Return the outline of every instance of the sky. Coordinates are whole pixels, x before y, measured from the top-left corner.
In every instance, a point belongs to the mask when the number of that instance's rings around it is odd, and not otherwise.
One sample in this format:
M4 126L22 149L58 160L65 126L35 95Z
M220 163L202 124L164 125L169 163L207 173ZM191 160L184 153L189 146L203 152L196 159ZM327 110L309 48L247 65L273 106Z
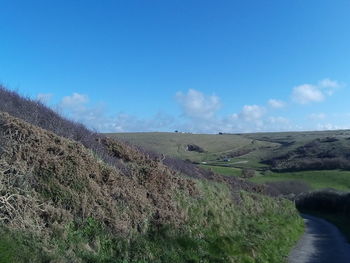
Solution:
M126 0L101 1L93 0L31 0L0 0L0 84L23 95L43 102L68 118L82 122L90 128L102 132L180 131L198 133L324 130L350 128L350 108L348 103L350 95L350 1L346 0L222 0L218 1L198 0Z

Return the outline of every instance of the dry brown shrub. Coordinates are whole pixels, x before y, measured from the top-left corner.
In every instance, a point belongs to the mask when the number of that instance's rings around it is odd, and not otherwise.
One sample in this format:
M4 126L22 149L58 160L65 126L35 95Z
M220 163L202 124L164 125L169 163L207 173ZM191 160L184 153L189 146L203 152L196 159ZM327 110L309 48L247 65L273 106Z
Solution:
M195 185L191 180L182 178L178 176L159 161L151 159L132 147L120 143L107 141L116 157L121 158L129 170L128 174L99 160L92 151L87 149L81 144L54 134L13 117L6 113L0 112L0 136L5 142L2 148L1 158L0 183L1 187L0 195L1 217L3 222L17 228L30 228L36 231L50 233L54 226L66 224L74 219L82 220L88 217L93 217L104 223L113 232L126 235L135 231L144 232L150 222L157 224L171 223L177 225L183 223L186 216L176 203L174 197L176 193L180 189L188 194L196 193Z

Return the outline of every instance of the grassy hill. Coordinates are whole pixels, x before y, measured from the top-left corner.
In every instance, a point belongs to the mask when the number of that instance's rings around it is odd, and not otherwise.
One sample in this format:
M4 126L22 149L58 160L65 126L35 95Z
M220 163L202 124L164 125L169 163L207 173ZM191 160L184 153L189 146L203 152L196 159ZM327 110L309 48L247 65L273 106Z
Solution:
M292 203L286 200L271 197L272 193L269 189L231 176L223 176L183 161L142 150L122 141L108 138L90 131L80 124L63 118L39 102L28 99L0 87L0 262L216 262L283 262L290 249L303 231L303 223Z
M196 163L200 163L202 167L223 175L240 176L243 168L250 168L255 170L255 177L249 180L259 183L292 180L299 180L308 184L313 189L317 189L330 187L341 190L349 190L350 178L346 170L350 170L350 130L340 130L338 131L294 132L239 134L214 134L210 135L169 133L128 133L108 134L107 136L130 142L155 151L173 156ZM188 145L196 145L203 152L189 151Z
M187 159L194 162L205 162L208 164L230 165L239 167L245 165L243 161L249 160L249 166L256 165L260 167L266 166L258 162L265 157L266 152L271 149L280 147L278 143L257 140L239 135L224 134L222 135L198 134L180 133L117 133L115 134L106 134L108 137L120 139L153 151L185 160ZM200 147L203 151L188 150L188 145L195 145Z

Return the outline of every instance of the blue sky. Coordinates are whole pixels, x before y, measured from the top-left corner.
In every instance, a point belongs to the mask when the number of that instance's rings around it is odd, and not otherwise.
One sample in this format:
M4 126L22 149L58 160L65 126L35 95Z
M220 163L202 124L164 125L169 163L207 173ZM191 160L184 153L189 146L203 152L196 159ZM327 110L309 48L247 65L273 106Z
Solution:
M100 131L120 132L125 131L169 131L178 130L201 133L300 130L314 130L350 128L350 110L348 106L350 75L350 15L350 1L303 0L275 1L246 0L238 1L171 0L133 1L76 1L35 1L0 0L1 19L0 28L0 83L10 89L18 91L24 95L39 99L69 117Z

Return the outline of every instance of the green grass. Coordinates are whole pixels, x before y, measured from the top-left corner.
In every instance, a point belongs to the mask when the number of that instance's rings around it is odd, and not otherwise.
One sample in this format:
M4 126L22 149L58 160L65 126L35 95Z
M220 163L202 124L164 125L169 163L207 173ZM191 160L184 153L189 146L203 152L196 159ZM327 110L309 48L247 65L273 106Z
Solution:
M277 262L283 262L290 249L295 243L303 231L303 223L296 211L292 203L286 200L277 200L267 197L242 191L240 194L241 202L240 205L233 203L227 186L219 183L213 184L199 182L201 188L206 197L196 202L193 200L182 200L182 206L190 210L190 216L191 220L188 231L192 233L194 237L206 232L203 244L203 251L209 251L208 260L203 262Z
M39 262L49 262L49 258L47 254L41 250L40 245L40 240L29 234L19 231L11 231L1 226L0 227L0 263L16 263Z
M276 146L275 143L256 141L254 144L252 139L237 135L198 134L178 133L164 133L159 132L155 133L124 133L106 134L108 136L128 141L134 144L139 145L147 149L182 159L189 159L193 161L200 162L204 161L211 162L216 162L219 157L233 151L236 151L244 149L258 149L269 146ZM205 150L204 154L192 151L187 151L185 147L189 144L194 144L199 146ZM258 156L252 156L256 159Z
M316 190L317 189L332 188L343 191L350 191L350 171L336 170L321 170L319 171L309 171L289 172L281 173L269 172L262 176L255 177L250 179L252 181L258 183L262 183L279 181L292 180L299 180L308 183L312 189Z
M221 166L228 165L238 168L252 168L258 170L263 170L269 167L260 163L260 161L283 156L288 153L317 139L321 140L328 137L337 138L338 141L331 143L319 143L317 147L320 153L329 151L336 156L343 156L350 146L350 130L340 130L338 131L285 132L269 133L235 134L216 135L216 134L161 133L124 133L106 134L109 136L125 140L148 149L185 160L186 159L197 162L207 162L207 164ZM187 144L196 144L206 151L203 153L191 152L186 150ZM230 158L230 162L223 162L223 156L239 152L245 152L246 154ZM306 155L312 157L312 151ZM246 163L237 163L241 161L249 161Z
M88 218L83 222L73 222L66 226L65 234L56 234L50 242L52 250L50 258L59 262L68 262L77 261L101 263L113 262L130 263L143 263L150 262L154 263L169 262L175 263L196 262L209 263L213 262L272 263L278 263L285 262L287 255L302 233L304 226L292 202L280 199L274 199L261 195L240 191L234 200L228 186L224 184L197 180L196 184L200 192L200 197L191 197L179 192L176 201L188 214L187 223L176 226L172 225L159 226L155 224L144 234L136 233L131 236L119 237L110 233L103 224L92 218ZM36 241L29 242L25 239L14 239L15 235L10 236L0 235L0 262L25 262L26 258L31 262L48 262L48 257L39 253L37 249L40 243Z
M202 168L211 170L216 173L227 176L240 176L241 174L241 169L232 167L217 166L207 165L200 165Z

